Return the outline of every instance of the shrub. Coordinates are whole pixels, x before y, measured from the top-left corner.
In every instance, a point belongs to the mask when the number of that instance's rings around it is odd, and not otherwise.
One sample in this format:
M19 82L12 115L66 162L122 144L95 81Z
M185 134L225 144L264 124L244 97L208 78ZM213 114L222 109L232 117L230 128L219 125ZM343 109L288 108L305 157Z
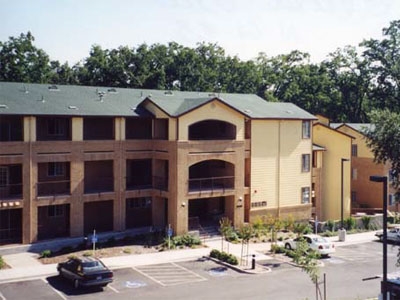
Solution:
M271 252L274 253L285 253L285 248L283 246L275 245L277 244L272 244L271 247Z
M226 253L226 252L213 249L210 253L210 257L215 258L219 260L227 263L233 265L238 265L238 261L236 257L234 255Z
M130 248L124 248L123 251L123 253L127 254L131 254L131 252L132 252Z
M52 251L50 250L43 250L40 255L42 259L43 258L46 258L51 256L52 255Z
M82 255L85 257L92 256L93 252L92 254L92 251L85 251Z
M175 248L180 247L178 248L188 247L192 247L196 245L200 245L201 244L201 240L196 236L191 235L189 234L188 234L180 236L176 236L170 239L166 238L165 238L163 242L163 247L167 249L169 245L170 247L171 248Z
M367 230L369 230L371 226L371 217L369 216L364 216L361 218L364 228Z
M0 256L0 269L1 269L5 268L5 264L6 266L4 259L3 260L2 256Z
M334 232L336 228L335 227L335 222L332 220L327 220L325 224L325 228L326 227L328 231Z
M355 218L351 217L347 217L349 218L344 219L344 226L347 230L351 230L355 229L356 225L356 221Z

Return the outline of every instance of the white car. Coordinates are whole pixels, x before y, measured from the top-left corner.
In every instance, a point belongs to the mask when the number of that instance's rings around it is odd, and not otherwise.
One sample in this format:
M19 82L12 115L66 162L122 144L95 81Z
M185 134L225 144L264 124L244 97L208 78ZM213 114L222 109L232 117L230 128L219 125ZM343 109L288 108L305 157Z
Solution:
M319 254L323 256L327 256L335 252L335 245L331 242L325 238L315 234L307 234L300 237L294 239L290 239L285 241L285 248L288 249L295 249L298 241L300 240L298 239L304 239L308 244L311 249L316 250Z

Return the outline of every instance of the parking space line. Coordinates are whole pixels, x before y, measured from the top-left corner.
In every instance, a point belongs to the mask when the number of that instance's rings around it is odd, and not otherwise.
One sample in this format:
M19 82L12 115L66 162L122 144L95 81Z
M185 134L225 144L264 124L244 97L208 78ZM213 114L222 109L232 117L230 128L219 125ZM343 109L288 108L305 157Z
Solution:
M165 285L161 282L150 276L138 269L134 267L131 268L133 269L139 273L157 283L158 283L163 286L167 286Z
M61 292L51 286L48 281L44 278L40 278L54 291L64 300L68 300Z
M206 278L186 268L175 263L171 263L155 265L144 266L133 268L137 271L148 278L158 283L163 286L168 286L196 282L208 280Z
M182 270L186 270L185 271L193 274L194 276L199 278L203 280L202 281L208 280L207 279L192 271L188 269L176 264L177 263L171 263L175 266L182 269Z
M109 288L116 293L121 293L119 291L110 285L107 285L108 289Z
M7 300L1 292L0 293L0 299L3 300Z

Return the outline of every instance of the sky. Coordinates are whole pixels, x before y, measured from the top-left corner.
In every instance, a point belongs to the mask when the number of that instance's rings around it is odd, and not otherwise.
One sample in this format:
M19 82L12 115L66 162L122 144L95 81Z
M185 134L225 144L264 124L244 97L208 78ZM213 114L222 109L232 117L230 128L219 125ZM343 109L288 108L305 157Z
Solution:
M35 38L34 46L44 50L52 60L58 60L62 63L67 62L72 65L88 57L92 46L99 45L104 49L114 49L124 45L134 49L144 43L150 45L155 43L166 44L173 41L185 46L194 48L200 42L215 43L224 48L226 55L237 56L242 60L254 59L261 52L271 56L288 53L294 49L309 53L312 61L319 62L327 58L328 54L347 45L356 46L365 39L382 39L382 28L388 27L391 21L400 19L400 0L139 0L0 0L0 41L5 42L11 36L16 37L23 33L31 32Z

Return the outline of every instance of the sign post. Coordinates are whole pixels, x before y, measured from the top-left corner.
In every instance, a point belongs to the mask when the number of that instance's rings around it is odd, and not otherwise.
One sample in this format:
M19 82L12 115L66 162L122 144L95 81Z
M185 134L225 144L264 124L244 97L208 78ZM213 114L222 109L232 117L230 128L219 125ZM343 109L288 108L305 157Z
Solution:
M167 231L168 239L168 249L170 249L170 239L173 233L173 231L170 224L169 223Z
M93 250L93 256L95 256L95 245L97 241L98 240L96 235L96 231L94 229L92 238Z

